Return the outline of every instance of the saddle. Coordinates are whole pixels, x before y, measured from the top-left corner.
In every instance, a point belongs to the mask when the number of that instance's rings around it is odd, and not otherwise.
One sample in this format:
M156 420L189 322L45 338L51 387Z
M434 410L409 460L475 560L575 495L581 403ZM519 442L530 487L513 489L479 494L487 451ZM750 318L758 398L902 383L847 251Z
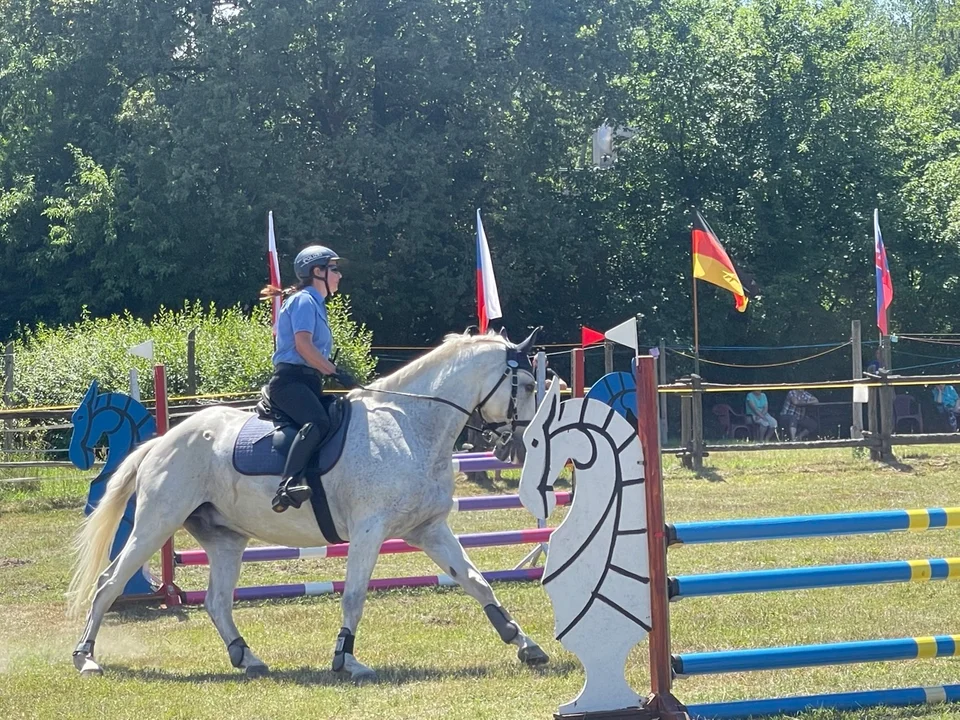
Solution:
M246 475L282 475L286 457L294 438L299 430L299 426L277 408L272 407L266 394L262 391L261 398L256 407L257 415L250 418L241 429L235 442L233 454L233 463L237 472ZM338 461L344 447L352 406L346 397L323 396L321 400L330 418L330 428L308 464L307 477L327 474Z

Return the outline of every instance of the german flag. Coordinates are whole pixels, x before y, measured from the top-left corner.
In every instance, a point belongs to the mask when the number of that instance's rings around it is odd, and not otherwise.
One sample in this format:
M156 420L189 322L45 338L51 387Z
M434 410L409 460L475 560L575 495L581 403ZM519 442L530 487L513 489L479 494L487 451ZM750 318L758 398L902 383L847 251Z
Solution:
M746 310L748 300L736 269L714 233L699 212L695 211L694 223L692 233L693 273L694 278L706 281L732 292L735 297L736 308L740 313Z

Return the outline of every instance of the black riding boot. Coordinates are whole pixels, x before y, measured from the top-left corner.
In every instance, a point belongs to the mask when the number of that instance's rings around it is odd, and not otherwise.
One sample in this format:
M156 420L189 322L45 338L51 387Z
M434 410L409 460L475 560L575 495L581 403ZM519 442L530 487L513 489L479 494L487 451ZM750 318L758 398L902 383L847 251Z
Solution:
M291 506L298 508L312 496L312 491L304 479L305 471L311 457L322 440L321 431L312 423L307 423L300 430L295 437L288 453L281 482L273 502L273 508L275 512L281 513Z

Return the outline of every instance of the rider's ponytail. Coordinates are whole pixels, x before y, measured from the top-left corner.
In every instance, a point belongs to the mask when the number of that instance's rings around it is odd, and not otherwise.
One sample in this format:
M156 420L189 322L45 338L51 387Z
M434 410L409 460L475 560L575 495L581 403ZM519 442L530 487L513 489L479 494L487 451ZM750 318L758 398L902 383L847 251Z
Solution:
M310 284L309 282L298 284L283 289L271 284L266 285L260 292L260 296L261 300L268 301L276 297L280 297L285 300L287 298Z

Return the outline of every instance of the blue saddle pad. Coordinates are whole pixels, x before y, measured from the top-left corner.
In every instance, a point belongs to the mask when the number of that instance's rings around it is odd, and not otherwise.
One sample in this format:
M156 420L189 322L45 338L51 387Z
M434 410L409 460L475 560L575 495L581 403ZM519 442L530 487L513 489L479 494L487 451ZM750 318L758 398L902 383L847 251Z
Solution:
M242 427L235 442L233 453L233 463L236 470L243 475L281 475L286 461L286 452L297 430L291 427L278 430L273 422L263 420L254 414ZM338 461L343 451L352 404L344 401L341 405L342 414L340 424L323 444L309 464L308 470L325 475ZM274 439L275 433L283 433L286 437Z

